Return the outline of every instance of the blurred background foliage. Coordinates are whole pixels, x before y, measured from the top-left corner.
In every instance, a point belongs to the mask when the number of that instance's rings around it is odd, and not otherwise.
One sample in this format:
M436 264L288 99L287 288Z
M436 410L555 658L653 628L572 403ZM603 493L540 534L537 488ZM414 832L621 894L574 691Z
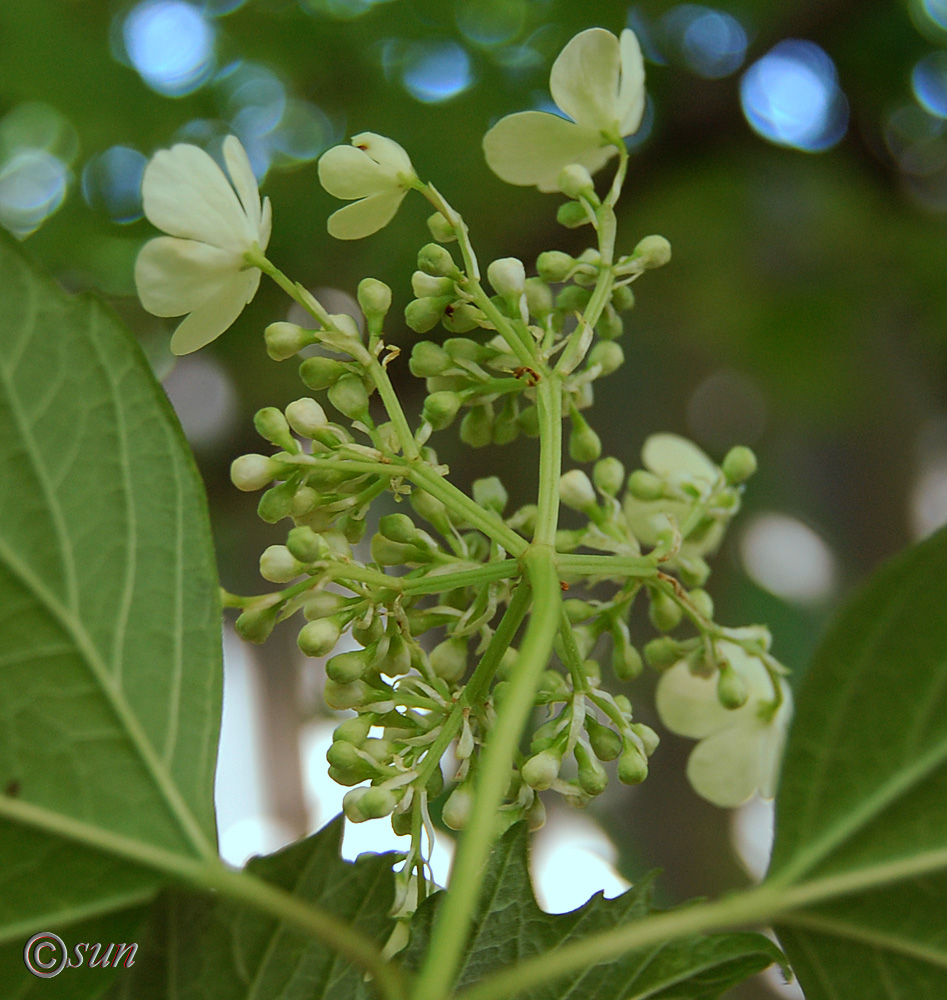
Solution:
M512 254L531 264L542 249L582 250L589 233L556 226L557 197L504 185L487 170L479 147L483 133L501 114L549 104L548 66L567 39L585 27L636 28L646 54L649 102L621 208L620 249L655 231L669 237L673 263L637 285L638 304L625 323L625 367L602 383L591 418L607 449L632 468L644 437L658 429L687 433L718 459L732 443L750 444L761 460L740 521L718 557L711 587L722 623L770 622L780 658L800 672L830 609L877 562L947 519L947 0L723 0L713 6L662 2L523 0L7 0L0 7L0 223L69 288L95 290L110 298L142 340L182 417L209 486L224 585L240 593L262 590L255 555L282 532L257 522L251 500L232 489L226 473L233 456L260 448L251 430L254 410L301 395L294 364L270 364L261 345L264 325L287 314L282 294L267 284L233 329L202 354L173 363L166 346L172 324L146 315L135 300L131 270L137 250L154 232L141 217L139 186L144 163L155 150L183 139L211 148L231 131L241 137L274 207L273 261L342 308L362 275L381 277L396 289L388 340L405 352L391 368L408 407L420 407L422 388L406 371L414 334L396 320L407 301L416 248L427 241L426 206L410 198L387 230L358 244L337 244L325 232L325 218L337 205L316 183L315 161L324 149L363 129L388 134L407 148L422 179L431 179L466 216L482 261ZM735 865L705 864L692 841L696 825L721 842L727 818L698 803L679 778L687 745L666 738L666 775L605 804L604 822L621 840L626 873L661 863L669 896L716 891L742 877ZM475 453L446 432L432 441L461 484L501 468L514 501L526 502L534 485L535 441Z

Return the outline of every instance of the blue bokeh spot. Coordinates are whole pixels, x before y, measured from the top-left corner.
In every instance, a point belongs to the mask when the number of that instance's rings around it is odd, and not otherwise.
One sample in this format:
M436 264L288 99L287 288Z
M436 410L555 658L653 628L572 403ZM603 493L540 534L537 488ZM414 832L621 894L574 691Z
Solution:
M123 24L123 34L126 52L131 63L148 85L165 96L179 96L192 92L206 82L213 68L214 52L214 31L199 8L182 0L145 0L130 11Z

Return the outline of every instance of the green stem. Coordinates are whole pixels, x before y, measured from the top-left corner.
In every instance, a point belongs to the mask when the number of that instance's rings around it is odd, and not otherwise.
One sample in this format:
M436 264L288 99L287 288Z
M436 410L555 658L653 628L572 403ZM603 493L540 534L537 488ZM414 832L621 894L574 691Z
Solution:
M384 366L375 357L371 356L366 366L394 428L405 457L411 462L420 458L420 450L408 423L406 417Z
M401 579L404 594L417 595L443 592L449 590L463 587L478 586L487 583L516 576L522 572L518 560L508 559L489 563L475 569L461 570L451 573L427 573L417 578Z
M555 547L555 538L558 525L559 497L559 484L561 472L562 434L562 399L561 378L554 372L543 372L537 387L537 401L540 435L539 488L534 543Z
M561 553L558 557L558 564L562 574L577 574L593 577L600 576L605 577L612 576L649 578L656 577L659 571L654 559L649 556L640 557Z
M507 693L499 709L497 720L483 753L470 820L461 840L453 866L449 889L437 915L429 948L412 996L416 1000L439 1000L450 993L465 948L478 899L483 869L497 833L497 814L508 786L520 735L532 709L540 676L548 664L559 621L560 591L553 550L549 546L533 544L524 559L533 593L533 609Z

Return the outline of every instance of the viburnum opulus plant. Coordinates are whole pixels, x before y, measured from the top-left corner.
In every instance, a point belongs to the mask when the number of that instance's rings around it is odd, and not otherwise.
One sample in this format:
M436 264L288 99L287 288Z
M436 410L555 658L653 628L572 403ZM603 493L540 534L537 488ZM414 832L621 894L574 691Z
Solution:
M671 258L667 240L646 234L627 253L619 248L615 210L630 161L624 139L639 129L645 102L643 60L634 34L593 28L573 37L553 64L549 89L566 118L533 110L502 118L483 138L487 163L503 180L566 196L556 216L566 228L588 227L592 245L576 256L552 248L539 255L533 270L511 255L480 266L465 220L433 184L419 179L405 150L391 138L366 131L321 156L318 179L329 193L348 202L328 219L329 233L342 240L365 238L390 223L403 199L414 191L433 208L404 317L390 317L391 289L369 276L357 283L361 318L333 313L266 258L271 206L260 198L246 154L233 136L222 145L226 171L194 145L177 145L154 156L143 177L144 211L165 234L145 245L135 275L144 307L161 317L187 314L171 341L181 355L207 345L234 322L266 273L315 320L313 329L278 321L266 328L266 352L278 362L317 346L299 365L301 397L255 414L265 451L236 458L231 477L239 490L260 491L259 517L287 526L285 543L265 549L259 571L276 589L257 597L227 596L244 639L262 643L278 621L298 617L301 652L325 660L325 702L344 713L327 756L330 776L346 787L344 813L353 823L389 815L395 832L412 838L398 877L397 911L405 924L430 891L431 801L440 796L443 823L464 832L447 895L431 934L431 960L421 964L415 996L436 997L452 985L490 845L513 823L544 824L546 794L580 807L604 791L612 775L628 785L644 781L660 735L638 720L628 686L647 664L660 672L656 709L668 730L698 740L687 773L697 792L722 807L773 794L792 701L765 627L719 625L706 587L710 558L739 508L744 481L756 470L752 452L734 446L718 466L695 445L671 433L650 436L634 471L603 451L589 418L596 382L619 370L632 282ZM523 435L539 439L539 485L535 501L511 511L502 473L478 479L469 495L456 488L435 449L440 435L454 425L468 447L503 446ZM389 379L389 368L406 364L428 390L419 419L409 419ZM653 633L632 636L628 619L635 602L646 602ZM613 160L615 174L602 197L592 176ZM375 521L370 509L388 493L399 508ZM575 527L560 528L560 508L574 512ZM407 942L407 931L389 941L389 955ZM357 647L333 653L347 631Z

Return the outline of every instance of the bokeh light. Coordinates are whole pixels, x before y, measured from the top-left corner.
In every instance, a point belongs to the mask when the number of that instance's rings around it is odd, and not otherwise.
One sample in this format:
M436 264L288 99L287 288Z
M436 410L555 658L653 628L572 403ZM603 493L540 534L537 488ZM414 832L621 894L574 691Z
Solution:
M801 604L819 603L829 598L835 591L837 580L837 569L835 557L825 541L807 525L795 518L781 513L758 514L744 529L740 546L743 565L749 577L761 587L778 597Z
M21 149L7 159L0 168L0 224L15 236L21 239L33 232L61 205L66 193L68 178L68 169L62 161L47 151L39 149Z
M402 73L402 82L406 90L416 99L425 103L441 103L458 95L467 89L473 81L473 70L469 54L457 43L449 41L418 42L411 46L405 55Z
M918 21L918 15L931 26L947 32L947 0L920 0L913 5L912 13Z
M230 375L206 352L202 354L193 354L179 360L163 382L164 388L177 414L188 441L195 450L208 450L226 442L234 431L238 415L237 396Z
M737 444L752 445L760 438L766 425L767 415L766 399L757 384L750 377L730 369L718 369L705 378L694 391L687 405L688 428L696 441L707 448L722 452Z
M723 78L737 71L744 62L748 41L746 33L740 22L730 14L697 4L681 4L668 11L663 20L663 29L669 45L678 52L687 66L696 74L709 79Z
M497 46L504 45L514 40L521 32L525 24L527 9L526 0L459 0L455 9L456 22L460 31L472 43L483 46Z
M197 89L209 79L214 67L214 32L201 9L182 0L146 0L134 7L124 19L122 31L127 58L149 87L166 96L181 96Z
M936 51L925 56L916 63L911 74L912 87L915 97L925 110L941 118L947 118L947 51Z
M759 135L777 144L812 152L825 150L836 144L845 133L848 121L848 104L838 85L835 67L831 59L820 47L809 41L789 39L779 43L745 72L740 85L741 102L744 113L751 126Z
M84 199L91 208L105 212L114 222L125 223L135 221L142 216L141 182L147 159L141 152L126 146L114 146L98 154L88 161L82 172L81 187Z

